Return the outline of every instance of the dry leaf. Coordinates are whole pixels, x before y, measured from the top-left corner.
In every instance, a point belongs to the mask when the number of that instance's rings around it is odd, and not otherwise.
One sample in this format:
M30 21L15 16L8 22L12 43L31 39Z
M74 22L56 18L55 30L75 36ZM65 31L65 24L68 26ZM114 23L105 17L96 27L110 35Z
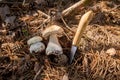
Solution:
M10 10L8 6L6 4L4 7L0 7L0 15L2 19L3 21L8 13L9 14L10 14Z
M16 16L9 16L11 17L6 17L5 21L7 25L8 24L12 24L10 25L15 26L14 22L16 18Z

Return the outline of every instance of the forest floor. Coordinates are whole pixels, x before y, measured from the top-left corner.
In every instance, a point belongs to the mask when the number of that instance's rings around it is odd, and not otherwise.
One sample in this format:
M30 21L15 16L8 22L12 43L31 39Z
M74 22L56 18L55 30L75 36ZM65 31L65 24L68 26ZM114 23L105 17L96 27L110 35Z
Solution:
M81 0L33 0L15 0L17 1L11 0L0 0L0 80L120 80L120 0L90 0L84 5L81 6L77 8L67 16L63 17L64 21L58 16L58 17L54 19L54 17L61 13L60 12L72 5ZM53 24L60 24L64 30L64 34L60 35L59 36L59 41L63 49L64 55L69 56L72 43L79 21L80 20L82 15L89 10L93 10L94 14L94 15L91 21L84 32L81 41L72 64L70 65L66 63L67 64L59 64L52 62L48 55L47 57L44 50L42 53L32 54L29 51L29 47L27 44L27 40L34 36L41 36L42 38L42 31L49 26ZM43 38L43 43L47 46L49 40ZM52 17L50 21L48 21L47 16L48 16ZM64 77L68 77L68 79L66 78ZM64 23L65 20L66 24ZM65 26L68 25L68 27Z

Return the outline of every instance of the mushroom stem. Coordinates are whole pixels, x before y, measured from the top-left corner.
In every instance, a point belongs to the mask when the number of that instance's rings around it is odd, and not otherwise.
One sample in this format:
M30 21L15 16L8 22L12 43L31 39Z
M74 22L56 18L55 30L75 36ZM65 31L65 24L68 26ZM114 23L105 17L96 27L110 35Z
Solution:
M56 34L51 34L49 40L49 42L46 49L46 55L52 55L50 54L58 55L63 54L63 51L61 46L59 42Z

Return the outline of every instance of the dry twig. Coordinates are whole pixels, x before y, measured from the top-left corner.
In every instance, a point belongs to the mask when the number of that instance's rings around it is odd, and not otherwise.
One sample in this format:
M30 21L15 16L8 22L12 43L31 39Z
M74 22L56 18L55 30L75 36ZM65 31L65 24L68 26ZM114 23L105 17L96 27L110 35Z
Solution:
M74 31L67 25L67 24L63 18L62 14L61 16L61 19L63 22L66 28L72 32Z
M40 74L44 67L43 65L36 74L33 79L33 80L37 80L38 75Z
M72 6L62 11L62 16L66 16L72 12L74 10L85 3L87 0L80 0L80 1L76 3Z

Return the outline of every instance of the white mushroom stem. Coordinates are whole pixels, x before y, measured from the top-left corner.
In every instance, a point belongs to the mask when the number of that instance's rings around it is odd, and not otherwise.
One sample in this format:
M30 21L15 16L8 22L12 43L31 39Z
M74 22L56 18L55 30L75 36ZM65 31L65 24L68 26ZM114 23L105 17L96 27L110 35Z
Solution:
M50 54L57 55L63 54L63 51L61 46L57 38L57 35L55 34L51 34L49 40L49 42L46 49L46 55L52 55Z

